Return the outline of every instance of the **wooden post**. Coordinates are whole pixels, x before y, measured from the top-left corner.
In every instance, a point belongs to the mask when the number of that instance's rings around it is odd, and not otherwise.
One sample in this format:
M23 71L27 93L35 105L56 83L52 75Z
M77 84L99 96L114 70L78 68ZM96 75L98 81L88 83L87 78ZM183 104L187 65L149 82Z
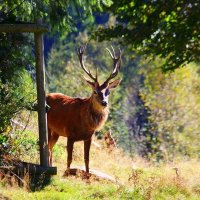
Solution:
M48 138L47 127L46 110L45 108L46 104L45 85L44 63L43 52L43 37L41 32L36 32L38 33L34 33L35 46L36 66L36 75L37 89L38 109L38 114L39 132L39 136L40 156L40 165L43 166L49 166L49 159L48 154L49 156L48 147Z
M0 24L0 32L10 32L15 33L19 32L17 33L28 32L32 33L41 32L39 33L44 32L48 32L48 28L45 25L41 24L33 24L29 23L25 24L24 23L22 24Z

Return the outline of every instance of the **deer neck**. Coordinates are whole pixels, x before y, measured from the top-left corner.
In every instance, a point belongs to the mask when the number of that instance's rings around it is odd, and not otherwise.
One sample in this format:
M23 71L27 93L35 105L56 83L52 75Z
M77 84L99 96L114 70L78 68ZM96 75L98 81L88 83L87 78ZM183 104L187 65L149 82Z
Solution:
M107 108L97 105L98 101L97 103L91 96L89 99L90 104L89 102L88 113L90 117L88 119L90 122L91 128L93 131L100 130L104 124L107 119L109 111L110 110L106 107Z
M108 113L109 112L109 108L107 107L105 107L99 104L99 102L97 102L97 101L93 96L93 94L90 98L90 108L93 113L99 114Z

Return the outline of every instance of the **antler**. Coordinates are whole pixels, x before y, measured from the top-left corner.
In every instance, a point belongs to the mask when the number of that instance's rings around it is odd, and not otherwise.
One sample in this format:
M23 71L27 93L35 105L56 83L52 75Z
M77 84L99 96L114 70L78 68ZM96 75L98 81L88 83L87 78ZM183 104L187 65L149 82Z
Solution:
M80 46L77 50L77 54L80 62L80 64L82 68L86 73L94 82L98 82L97 73L96 71L96 77L95 77L91 74L89 70L88 71L83 62L83 55L86 49L86 45L82 45L84 46Z
M119 70L121 66L121 51L119 47L119 52L117 57L114 49L111 45L112 52L111 53L110 49L106 48L106 49L109 53L113 61L113 70L109 77L107 79L103 84L104 85L101 85L106 87L111 79L112 79L116 76L117 76Z

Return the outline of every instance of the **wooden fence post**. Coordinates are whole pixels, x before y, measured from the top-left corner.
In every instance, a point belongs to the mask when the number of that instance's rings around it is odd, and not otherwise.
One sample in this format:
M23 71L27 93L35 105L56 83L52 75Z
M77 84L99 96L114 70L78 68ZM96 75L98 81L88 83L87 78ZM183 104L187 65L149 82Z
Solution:
M38 33L34 33L35 46L36 66L36 75L37 89L38 109L38 116L39 132L39 136L40 156L40 165L43 166L49 166L49 161L48 154L49 156L48 147L48 136L47 127L46 108L46 104L45 85L45 80L44 67L43 48L43 37L42 32L36 32Z

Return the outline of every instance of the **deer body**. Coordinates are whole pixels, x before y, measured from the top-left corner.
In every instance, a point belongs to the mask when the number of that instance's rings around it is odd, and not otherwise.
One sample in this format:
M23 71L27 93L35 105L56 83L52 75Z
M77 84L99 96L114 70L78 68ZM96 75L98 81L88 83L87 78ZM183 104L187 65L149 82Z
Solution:
M67 137L73 141L77 141L86 140L90 138L94 132L102 127L106 120L108 115L108 108L106 107L103 109L96 109L94 103L93 105L92 97L83 99L79 98L74 98L64 95L60 93L50 93L46 99L48 104L51 108L49 111L47 116L48 120L48 127L52 132L57 133L61 136Z
M114 68L112 73L104 83L100 85L97 78L97 73L95 78L85 67L83 61L83 54L85 51L86 47L84 46L78 49L77 52L81 66L86 73L93 81L88 80L85 78L87 83L90 85L93 91L91 96L83 99L70 97L60 93L51 93L46 97L46 101L50 108L47 114L48 131L48 135L49 159L50 165L52 165L52 150L58 139L60 135L61 136L67 137L67 151L68 155L67 160L67 174L70 173L70 167L72 160L72 154L74 142L79 141L84 141L84 157L86 170L86 174L89 175L89 154L91 142L91 138L95 131L99 130L104 124L107 119L109 111L108 107L108 103L109 91L115 88L119 85L120 81L119 79L111 82L109 81L116 76L119 68L121 64L121 51L119 51L119 56L116 58L114 50L112 47L113 54L109 49L107 49L114 62Z

